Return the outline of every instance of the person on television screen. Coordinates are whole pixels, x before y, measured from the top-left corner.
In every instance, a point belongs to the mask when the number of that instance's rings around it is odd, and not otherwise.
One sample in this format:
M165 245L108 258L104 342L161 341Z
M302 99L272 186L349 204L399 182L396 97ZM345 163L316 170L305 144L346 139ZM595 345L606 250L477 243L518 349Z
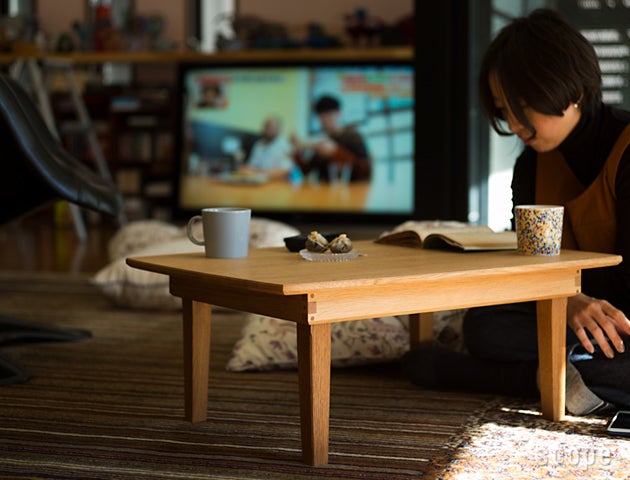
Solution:
M479 77L480 102L493 128L501 135L517 135L525 145L514 166L512 185L513 204L561 204L565 209L562 248L615 253L624 257L618 266L582 271L581 293L567 298L567 334L566 408L571 414L584 415L610 407L630 408L630 345L630 178L630 112L602 103L601 74L597 55L589 42L556 11L540 9L507 25L493 41L485 53ZM538 344L535 302L470 308L463 320L463 338L468 354L433 345L420 346L403 357L403 368L412 381L426 388L451 388L520 396L537 396Z
M220 83L213 82L209 82L202 85L201 90L201 97L197 106L200 108L206 108L221 109L227 107L227 101L224 94L222 86Z
M352 181L369 180L371 175L371 162L368 150L361 134L352 125L340 126L339 121L341 110L341 104L337 98L327 95L319 98L314 105L314 110L325 134L324 138L309 142L300 141L293 135L292 142L295 149L294 156L295 161L305 174L316 172L320 181L330 181L335 176L343 180Z
M291 155L292 147L286 137L282 135L282 120L276 116L268 116L263 122L260 139L255 142L245 165L239 169L239 173L264 173L270 179L283 179L287 177L293 165L293 161Z

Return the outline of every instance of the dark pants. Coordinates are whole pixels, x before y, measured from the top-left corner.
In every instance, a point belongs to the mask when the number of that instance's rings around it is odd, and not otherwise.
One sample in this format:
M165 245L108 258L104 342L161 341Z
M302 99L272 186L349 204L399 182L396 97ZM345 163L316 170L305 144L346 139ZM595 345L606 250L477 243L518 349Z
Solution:
M500 362L537 362L538 354L536 315L536 302L521 303L474 308L469 309L464 319L463 328L463 335L466 346L471 355L488 360ZM597 346L594 354L589 354L579 343L576 334L567 327L567 348L573 348L569 360L579 371L586 385L597 395L604 400L624 408L630 407L630 352L630 337L623 338L628 352L622 354L616 353L613 359L607 359Z

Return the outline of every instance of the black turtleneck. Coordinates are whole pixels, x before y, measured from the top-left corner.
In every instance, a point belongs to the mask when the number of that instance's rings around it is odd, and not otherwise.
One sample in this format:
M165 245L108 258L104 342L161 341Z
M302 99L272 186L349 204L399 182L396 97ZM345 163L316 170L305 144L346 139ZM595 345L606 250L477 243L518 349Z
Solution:
M593 113L583 112L578 124L558 148L576 176L586 188L593 182L603 167L614 144L622 131L630 122L630 112L624 111L602 104ZM617 235L615 252L628 260L615 267L582 271L582 291L587 295L608 300L612 304L623 311L630 319L630 147L623 155L618 168L615 186L616 192ZM513 205L535 203L536 163L537 152L527 146L516 161L512 182Z

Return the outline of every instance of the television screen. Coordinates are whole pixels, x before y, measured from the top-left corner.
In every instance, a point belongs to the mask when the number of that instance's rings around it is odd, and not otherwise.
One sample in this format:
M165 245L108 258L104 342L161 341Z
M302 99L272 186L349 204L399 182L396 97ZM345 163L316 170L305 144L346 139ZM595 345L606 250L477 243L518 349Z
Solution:
M412 61L381 61L339 63L229 64L181 64L179 75L181 102L178 121L178 174L175 187L176 210L183 216L205 207L230 206L251 207L254 215L289 218L321 217L331 221L351 218L355 220L412 217L415 208L414 71Z

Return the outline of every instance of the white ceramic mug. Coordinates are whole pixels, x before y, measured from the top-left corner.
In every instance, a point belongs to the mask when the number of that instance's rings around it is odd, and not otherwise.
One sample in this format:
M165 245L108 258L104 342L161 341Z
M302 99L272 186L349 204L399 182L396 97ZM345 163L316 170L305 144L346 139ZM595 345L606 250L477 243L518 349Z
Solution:
M251 209L241 208L203 208L200 215L193 216L187 223L187 236L193 243L204 246L206 257L213 258L242 258L248 255L249 236L251 213ZM198 222L202 222L203 239L195 238L193 226Z

